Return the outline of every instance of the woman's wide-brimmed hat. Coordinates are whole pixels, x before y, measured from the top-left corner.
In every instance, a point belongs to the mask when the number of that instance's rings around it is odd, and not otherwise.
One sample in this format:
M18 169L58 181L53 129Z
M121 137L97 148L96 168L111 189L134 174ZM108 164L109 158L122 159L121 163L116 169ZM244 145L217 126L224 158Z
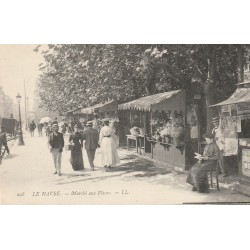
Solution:
M77 124L73 126L75 127L73 128L78 128L78 124Z

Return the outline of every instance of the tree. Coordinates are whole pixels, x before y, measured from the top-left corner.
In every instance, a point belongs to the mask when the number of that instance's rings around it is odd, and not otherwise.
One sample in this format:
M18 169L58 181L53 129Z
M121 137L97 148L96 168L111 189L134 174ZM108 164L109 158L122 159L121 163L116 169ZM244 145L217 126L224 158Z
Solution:
M10 117L11 114L14 114L14 117L18 117L16 115L17 113L16 106L11 98L7 95L5 93L1 85L0 88L0 117Z
M66 111L74 108L90 106L98 103L102 103L109 100L121 100L126 101L138 98L143 96L166 91L184 88L189 90L193 83L197 87L203 90L207 107L228 98L229 95L233 93L238 76L237 69L237 52L240 48L235 45L143 45L136 44L120 45L108 44L106 45L49 45L48 51L42 51L45 61L45 65L40 65L42 73L40 77L39 88L39 94L41 99L42 105L48 109L60 111ZM216 114L216 110L207 108L207 118L208 130L210 130L210 120Z

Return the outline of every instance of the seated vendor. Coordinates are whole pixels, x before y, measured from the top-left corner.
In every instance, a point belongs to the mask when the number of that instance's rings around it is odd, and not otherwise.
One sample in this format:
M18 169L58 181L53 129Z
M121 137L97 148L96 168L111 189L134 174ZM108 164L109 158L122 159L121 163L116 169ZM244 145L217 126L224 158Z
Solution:
M206 142L206 146L205 146L203 155L201 155L197 154L196 158L200 161L197 163L189 170L187 178L187 183L191 184L193 187L192 191L198 191L201 193L208 193L209 191L209 187L207 175L208 172L211 168L216 167L219 155L219 149L215 141L214 142L214 137L211 133L206 133L203 137L205 138Z
M140 135L140 128L135 126L136 127L134 127L129 130L131 134L132 135L136 136Z

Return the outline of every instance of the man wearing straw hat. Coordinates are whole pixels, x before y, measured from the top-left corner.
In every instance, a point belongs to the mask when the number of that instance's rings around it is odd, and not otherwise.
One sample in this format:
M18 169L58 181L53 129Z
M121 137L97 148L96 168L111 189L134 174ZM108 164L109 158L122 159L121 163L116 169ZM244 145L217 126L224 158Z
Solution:
M216 143L219 148L219 164L221 172L224 178L228 176L225 169L224 162L223 154L224 152L224 137L220 124L219 117L215 117L211 119L214 126L213 131L212 129L212 134L214 135Z
M49 139L48 142L50 151L52 154L52 158L53 156L55 170L54 174L59 174L57 175L61 176L61 161L62 153L64 145L64 141L63 134L59 132L58 133L59 128L58 124L53 124L52 126L53 132L49 135Z

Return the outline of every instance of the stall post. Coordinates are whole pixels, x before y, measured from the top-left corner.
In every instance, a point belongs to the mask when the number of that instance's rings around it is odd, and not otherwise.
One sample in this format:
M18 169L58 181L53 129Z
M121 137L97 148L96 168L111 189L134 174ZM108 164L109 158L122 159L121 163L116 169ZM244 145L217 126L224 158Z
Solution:
M150 114L150 126L151 124L150 128L151 132L150 130L151 133L151 137L153 133L153 124L152 126L153 113L151 109ZM151 157L153 160L153 143L151 143Z

